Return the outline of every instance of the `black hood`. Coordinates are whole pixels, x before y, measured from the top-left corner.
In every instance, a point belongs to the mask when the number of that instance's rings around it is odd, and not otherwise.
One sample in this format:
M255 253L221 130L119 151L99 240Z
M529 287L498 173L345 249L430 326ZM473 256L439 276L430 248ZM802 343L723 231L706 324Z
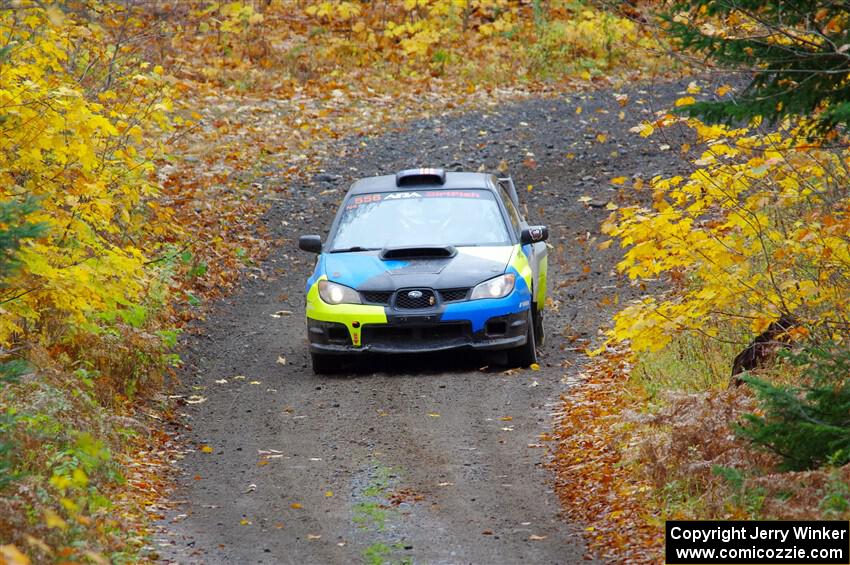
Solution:
M435 248L447 250L443 252L432 251L420 252L413 250L399 250L339 253L327 254L325 258L325 273L328 279L360 290L375 291L393 291L402 288L420 287L440 289L463 288L470 287L505 272L514 249L512 245L487 247Z

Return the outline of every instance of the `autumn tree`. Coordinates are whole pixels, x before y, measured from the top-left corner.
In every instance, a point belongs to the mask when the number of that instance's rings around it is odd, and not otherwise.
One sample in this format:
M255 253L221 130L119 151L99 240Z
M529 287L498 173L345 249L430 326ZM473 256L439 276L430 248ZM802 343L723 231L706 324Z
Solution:
M169 126L166 116L171 104L163 95L163 69L125 56L111 56L112 28L54 4L24 3L20 9L0 11L0 139L0 202L37 202L39 206L7 211L20 216L20 225L37 224L44 226L38 237L31 237L15 251L21 268L7 274L0 288L0 344L8 345L45 326L82 328L85 324L100 324L103 312L120 311L142 299L150 275L145 270L145 252L140 245L153 223L150 202L159 187L151 180L152 158L159 148L148 140ZM119 4L90 5L103 11L103 20L130 26L134 14ZM22 238L9 241L12 250Z
M661 15L669 34L683 49L750 78L749 82L736 96L726 96L732 87L723 85L710 96L701 96L699 87L689 88L688 95L678 100L674 111L634 129L643 135L651 135L654 129L680 123L696 133L694 149L701 148L690 175L653 179L653 208L636 207L617 210L605 227L627 250L620 268L636 280L668 275L674 292L633 302L617 315L613 337L630 341L635 349L660 349L684 331L716 337L742 325L758 335L783 315L799 321L799 338L815 332L819 338L840 340L850 326L847 282L850 269L847 240L849 222L847 151L827 148L823 142L850 122L850 87L845 79L850 69L847 4L822 0L783 2L776 0L672 0ZM767 121L779 126L767 131L760 125Z
M700 54L724 67L744 72L751 77L747 86L734 98L698 102L683 109L686 114L717 122L745 121L758 115L775 123L788 116L815 116L815 121L808 133L823 133L838 126L850 124L850 87L846 80L850 67L850 10L847 3L827 0L675 0L663 15L669 33L685 49Z

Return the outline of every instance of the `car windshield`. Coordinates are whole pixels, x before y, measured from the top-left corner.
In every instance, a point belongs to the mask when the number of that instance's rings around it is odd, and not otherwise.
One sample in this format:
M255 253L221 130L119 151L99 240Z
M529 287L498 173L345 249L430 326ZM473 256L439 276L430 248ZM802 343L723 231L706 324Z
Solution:
M346 203L334 236L331 252L347 250L381 249L391 247L505 245L510 243L509 233L495 197L489 190L435 190L362 194L350 198Z

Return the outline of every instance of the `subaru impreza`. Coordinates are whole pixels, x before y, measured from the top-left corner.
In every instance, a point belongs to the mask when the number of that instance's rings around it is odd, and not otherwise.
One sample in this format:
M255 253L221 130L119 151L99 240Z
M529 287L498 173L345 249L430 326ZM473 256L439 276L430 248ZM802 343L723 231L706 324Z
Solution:
M300 249L318 254L315 268L306 285L307 332L314 373L331 372L339 366L340 356L371 353L386 354L456 350L507 350L509 364L523 367L537 362L537 349L544 337L543 319L547 290L547 227L529 224L524 220L513 179L484 173L448 172L441 169L415 169L355 181L344 198L324 242L319 235L304 235L299 238Z

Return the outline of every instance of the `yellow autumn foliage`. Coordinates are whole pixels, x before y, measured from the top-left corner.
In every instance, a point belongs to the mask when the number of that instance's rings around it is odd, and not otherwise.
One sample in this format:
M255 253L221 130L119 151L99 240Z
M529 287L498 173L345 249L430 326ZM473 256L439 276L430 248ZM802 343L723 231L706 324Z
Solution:
M489 68L488 75L505 73L505 79L511 81L519 74L527 74L536 78L583 73L588 79L592 70L600 72L607 67L638 68L648 61L639 59L640 47L648 47L652 42L631 20L582 4L559 0L539 6L517 0L396 0L381 4L358 4L337 0L324 0L311 3L302 10L316 23L310 41L325 47L319 51L321 58L347 65L352 62L351 53L359 54L354 60L360 65L391 62L402 63L404 71L410 73L421 72L423 66L442 72L450 59L472 74ZM328 28L345 34L324 37Z
M66 335L70 328L93 328L102 312L118 311L141 300L148 284L142 240L151 227L146 202L157 193L150 160L157 148L150 140L153 131L167 128L169 107L162 70L143 63L122 61L122 69L107 48L105 28L58 3L20 1L16 9L0 10L0 45L8 46L0 62L0 201L35 200L40 208L26 219L46 227L43 237L27 241L18 254L22 267L0 286L0 346L22 337ZM124 17L122 6L103 4L99 8L116 18ZM127 17L124 25L133 26L133 21Z
M792 315L810 331L835 340L846 334L850 319L850 171L847 167L850 152L809 145L798 136L800 126L785 125L780 132L761 134L753 127L735 129L691 119L683 121L706 147L690 176L653 179L653 206L623 208L613 213L603 228L627 250L618 268L634 280L656 282L662 293L632 302L616 315L611 339L631 342L633 350L660 350L682 331L715 336L720 323L747 327L757 334L780 315Z

